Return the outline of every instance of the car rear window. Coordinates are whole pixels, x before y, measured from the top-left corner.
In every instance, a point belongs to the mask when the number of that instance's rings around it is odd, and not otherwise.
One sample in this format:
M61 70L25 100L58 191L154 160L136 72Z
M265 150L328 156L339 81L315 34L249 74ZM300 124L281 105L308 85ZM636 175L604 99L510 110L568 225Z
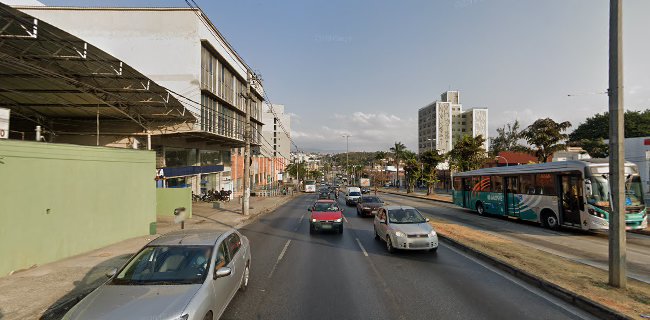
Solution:
M350 192L349 195L352 196L359 196L362 194L359 192Z

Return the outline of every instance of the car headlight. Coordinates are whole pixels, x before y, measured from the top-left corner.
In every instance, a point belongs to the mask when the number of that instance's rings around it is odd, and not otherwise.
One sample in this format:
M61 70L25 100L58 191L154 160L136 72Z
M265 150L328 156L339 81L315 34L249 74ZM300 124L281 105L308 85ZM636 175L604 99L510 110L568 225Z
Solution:
M431 230L428 234L429 237L435 237L437 235L435 231L436 230Z
M364 210L370 210L370 207L365 206L361 208Z
M336 222L341 222L342 220L343 219L339 218L334 221Z
M316 219L312 219L312 222L316 222L317 220Z
M406 234L400 231L396 231L395 234L396 237L400 237L405 238L406 236Z

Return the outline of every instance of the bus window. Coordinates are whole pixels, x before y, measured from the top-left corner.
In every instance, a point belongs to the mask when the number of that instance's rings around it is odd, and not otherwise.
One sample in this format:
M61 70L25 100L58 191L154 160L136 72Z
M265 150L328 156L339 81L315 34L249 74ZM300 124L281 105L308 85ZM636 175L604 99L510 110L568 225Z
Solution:
M556 187L555 182L554 175L549 173L550 174L536 174L535 180L536 180L535 194L542 195L557 195Z
M453 182L453 189L456 191L462 191L462 178L458 177L454 177Z
M527 194L531 195L536 193L534 179L534 175L530 174L520 175L520 184L521 188L520 193L525 194Z
M492 193L493 192L503 192L503 178L500 176L491 176Z

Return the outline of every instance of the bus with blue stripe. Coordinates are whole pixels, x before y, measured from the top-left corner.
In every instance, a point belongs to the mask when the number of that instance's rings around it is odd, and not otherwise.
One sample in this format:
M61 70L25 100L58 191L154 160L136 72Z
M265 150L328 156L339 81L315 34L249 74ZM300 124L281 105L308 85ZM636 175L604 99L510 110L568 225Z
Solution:
M587 159L589 160L555 162L539 164L487 168L453 174L453 202L458 206L476 211L481 215L487 214L510 217L539 223L543 226L553 229L561 227L569 227L587 230L607 230L609 226L609 217L612 211L610 203L609 164L606 159ZM647 227L647 214L641 180L636 165L629 163L625 163L625 210L626 230L643 229Z

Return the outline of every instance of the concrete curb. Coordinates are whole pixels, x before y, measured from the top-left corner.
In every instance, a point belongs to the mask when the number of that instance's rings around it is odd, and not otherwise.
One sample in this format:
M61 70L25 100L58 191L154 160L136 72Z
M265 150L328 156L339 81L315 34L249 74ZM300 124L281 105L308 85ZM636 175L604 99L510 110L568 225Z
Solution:
M435 201L436 202L447 203L451 204L454 202L441 199L435 199L421 196L403 193L383 190L377 190L378 192L396 195L413 198L425 200Z
M39 320L54 320L61 319L65 314L68 311L78 303L86 296L99 287L100 286L87 290L58 304L47 309L39 318ZM288 202L298 197L301 194L290 196L284 201L279 203L273 207L267 208L254 215L249 216L248 218L233 227L235 229L239 229L255 221L260 217L264 215L269 214Z
M613 320L628 319L632 319L618 312L596 302L590 299L572 292L540 278L520 269L503 262L489 255L462 244L444 235L438 234L441 239L448 244L469 254L491 265L520 279L527 283L545 291L570 304L588 312L601 319L609 319Z

